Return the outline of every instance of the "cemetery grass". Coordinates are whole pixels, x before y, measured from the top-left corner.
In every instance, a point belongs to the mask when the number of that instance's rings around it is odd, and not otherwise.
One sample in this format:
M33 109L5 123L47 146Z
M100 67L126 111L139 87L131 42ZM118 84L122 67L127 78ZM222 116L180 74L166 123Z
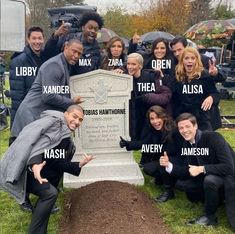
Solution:
M164 221L172 233L185 234L195 233L224 234L234 233L230 227L227 220L224 207L220 207L217 212L219 223L218 227L214 228L205 228L197 226L186 226L185 222L190 219L200 216L202 213L203 207L201 203L195 204L188 201L184 193L177 191L175 192L176 198L174 199L162 204L156 204L156 209L158 208ZM0 234L22 234L27 233L31 218L31 214L26 213L20 210L19 205L7 193L0 190ZM145 175L145 186L138 186L139 189L147 193L151 197L153 198L157 196L162 192L161 187L157 187L151 182L152 178ZM62 217L63 211L59 212L59 213L51 215L48 228L48 234L57 234L59 221ZM1 134L0 141L0 159L8 147L9 129L6 129L0 133ZM219 131L226 139L235 150L235 137L234 139L235 130L220 129ZM227 101L222 100L222 114L234 114L235 101L225 100ZM61 209L63 206L63 201L65 190L59 193L57 204ZM140 152L135 152L134 155L137 162L139 162L140 156ZM33 203L36 201L36 197L31 196Z

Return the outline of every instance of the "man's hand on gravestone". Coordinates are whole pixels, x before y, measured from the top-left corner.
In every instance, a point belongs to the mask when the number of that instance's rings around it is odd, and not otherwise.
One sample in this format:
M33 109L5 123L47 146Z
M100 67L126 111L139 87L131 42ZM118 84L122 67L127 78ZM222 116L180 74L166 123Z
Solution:
M34 178L39 181L40 184L48 182L48 180L44 178L41 177L40 173L43 167L45 166L46 162L46 161L43 162L39 164L33 164L32 169L32 170L34 174Z
M73 100L74 104L79 104L85 101L83 100L81 100L81 96L77 96L73 97Z
M129 141L126 140L120 136L120 140L119 144L121 148L127 147L129 145Z

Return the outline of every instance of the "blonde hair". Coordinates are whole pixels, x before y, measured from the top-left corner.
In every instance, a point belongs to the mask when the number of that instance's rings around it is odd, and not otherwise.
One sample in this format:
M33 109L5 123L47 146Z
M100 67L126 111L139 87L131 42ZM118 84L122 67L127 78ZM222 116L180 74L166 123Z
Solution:
M202 64L200 55L196 48L188 47L186 48L185 48L181 56L180 57L178 65L176 67L176 77L177 81L182 82L183 82L187 79L186 78L188 79L188 81L195 79L200 78L202 70L203 70L203 66ZM192 74L190 77L187 77L187 75L183 62L184 59L187 53L192 53L196 58L196 63L193 69Z
M132 53L128 55L127 58L127 59L132 58L136 59L138 63L142 66L143 66L144 61L143 56L137 53Z

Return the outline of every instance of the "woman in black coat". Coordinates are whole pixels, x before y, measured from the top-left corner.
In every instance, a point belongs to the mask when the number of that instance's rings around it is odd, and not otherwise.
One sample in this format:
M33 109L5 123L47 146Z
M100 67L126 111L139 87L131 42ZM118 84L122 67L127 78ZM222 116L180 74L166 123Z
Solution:
M196 116L198 123L199 129L204 130L212 130L211 117L209 111L214 103L219 102L219 94L215 86L213 79L209 74L208 71L204 70L199 54L197 50L191 47L187 47L184 51L180 58L178 65L176 67L176 80L177 78L176 89L177 98L179 101L179 105L176 109L174 113L176 116L184 112L189 112Z
M144 59L144 64L143 68L145 69L149 69L159 71L164 85L168 86L171 90L172 91L174 91L175 83L175 60L173 55L170 49L169 48L169 43L166 39L162 38L157 38L153 43L151 48L151 52L149 53L145 53L141 52L142 55ZM133 43L136 41L133 38L130 43L130 45L129 52L133 51L134 52L138 52L137 49L137 44Z
M121 137L120 145L123 149L124 146L128 150L141 150L142 156L140 164L141 164L145 173L155 178L155 184L163 184L164 188L164 192L158 197L155 200L159 202L164 202L170 199L174 198L173 187L175 183L175 179L166 172L164 167L161 167L159 161L160 158L165 152L173 157L177 154L178 150L177 145L180 146L183 140L175 129L175 125L170 115L166 111L165 109L159 106L155 105L155 106L150 107L146 114L148 122L148 132L138 141L126 141Z
M169 104L171 96L171 92L169 88L163 85L162 86L162 82L159 71L152 71L142 70L143 66L143 58L140 54L136 53L131 53L133 54L128 55L127 62L127 70L129 75L133 76L133 89L131 97L130 110L130 128L131 136L132 140L139 140L142 132L146 129L146 113L149 108L154 105L159 105L169 110Z

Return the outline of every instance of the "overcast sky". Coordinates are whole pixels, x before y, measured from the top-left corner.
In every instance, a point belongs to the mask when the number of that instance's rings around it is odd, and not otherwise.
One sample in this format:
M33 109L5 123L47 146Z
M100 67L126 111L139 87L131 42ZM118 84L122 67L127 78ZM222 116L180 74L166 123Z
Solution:
M84 0L84 3L86 3L89 5L97 6L99 14L100 12L101 14L103 10L107 10L107 8L111 8L113 5L117 5L122 7L126 9L130 9L131 11L131 12L139 10L137 2L137 0ZM235 7L235 1L233 0L225 0L222 2L227 3L231 3L234 9ZM219 1L217 0L213 0L214 4L212 5L214 5ZM150 1L146 0L144 1L148 2Z
M84 3L87 3L89 5L97 6L98 10L98 12L104 11L111 7L115 5L127 9L131 9L131 11L137 11L138 9L138 4L136 4L136 0L84 0Z

